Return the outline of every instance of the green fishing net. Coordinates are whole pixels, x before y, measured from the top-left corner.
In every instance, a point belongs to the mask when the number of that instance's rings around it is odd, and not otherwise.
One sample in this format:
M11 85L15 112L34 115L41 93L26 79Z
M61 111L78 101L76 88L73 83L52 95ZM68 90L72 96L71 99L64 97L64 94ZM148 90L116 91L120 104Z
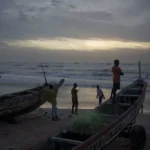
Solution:
M88 134L93 134L102 130L109 125L110 122L108 118L104 117L97 113L93 112L86 112L79 115L76 115L71 118L69 123L68 130L70 130L74 132L80 132Z

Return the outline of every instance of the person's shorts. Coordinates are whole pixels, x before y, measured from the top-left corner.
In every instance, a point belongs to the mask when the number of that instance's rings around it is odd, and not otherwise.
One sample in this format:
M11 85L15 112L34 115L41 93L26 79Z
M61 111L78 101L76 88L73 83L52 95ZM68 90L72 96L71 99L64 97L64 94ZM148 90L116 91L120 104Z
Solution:
M115 83L114 81L113 85L113 89L118 90L120 89L120 83Z
M72 104L77 105L78 105L78 100L72 100Z

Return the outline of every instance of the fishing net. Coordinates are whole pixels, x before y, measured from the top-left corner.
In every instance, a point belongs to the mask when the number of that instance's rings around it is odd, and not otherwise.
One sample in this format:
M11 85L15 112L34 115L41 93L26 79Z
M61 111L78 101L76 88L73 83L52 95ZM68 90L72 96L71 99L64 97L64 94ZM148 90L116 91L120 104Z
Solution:
M68 130L75 132L79 132L87 134L93 134L102 130L109 125L110 121L104 117L97 113L93 112L88 112L75 116L72 117L69 123Z

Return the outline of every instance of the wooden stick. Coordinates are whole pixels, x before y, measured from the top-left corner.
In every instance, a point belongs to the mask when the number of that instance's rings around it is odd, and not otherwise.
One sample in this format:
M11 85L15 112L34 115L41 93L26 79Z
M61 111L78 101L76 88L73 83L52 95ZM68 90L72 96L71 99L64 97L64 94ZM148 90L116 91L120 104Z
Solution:
M48 85L46 77L42 63L41 64L41 65L44 77L46 85L47 83Z
M138 64L139 66L139 79L141 79L141 64L140 60Z

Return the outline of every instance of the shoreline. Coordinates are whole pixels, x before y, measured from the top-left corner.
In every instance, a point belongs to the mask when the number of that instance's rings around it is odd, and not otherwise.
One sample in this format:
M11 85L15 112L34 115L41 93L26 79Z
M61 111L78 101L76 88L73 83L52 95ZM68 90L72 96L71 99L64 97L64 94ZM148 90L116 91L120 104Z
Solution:
M92 87L78 87L79 93L78 98L79 96L79 108L82 109L92 109L98 105L98 99L96 99L96 88ZM58 108L66 108L64 109L70 108L72 107L71 92L71 86L69 87L63 86L61 87L60 88L57 97ZM29 86L22 84L23 85L9 84L0 84L0 95L16 92L28 89L34 87L36 86ZM144 103L144 107L143 111L146 112L150 112L150 103L149 101L150 97L150 93L148 92L147 91L146 96ZM106 98L106 99L101 102L105 102L110 96L111 89L106 88L102 88L103 91ZM42 105L43 108L51 108L51 104L47 102Z
M13 150L22 150L30 145L33 145L33 143L37 143L44 139L42 138L47 138L51 136L54 136L61 131L67 126L69 122L69 118L68 117L71 113L71 104L72 106L70 91L71 87L61 87L59 92L58 93L58 99L57 97L58 105L58 114L61 119L60 121L51 121L51 105L50 103L46 103L39 108L32 112L28 114L27 114L17 117L18 124L9 124L5 122L0 121L0 150L10 150L11 147L12 149ZM95 88L93 88L85 87L87 88L79 87L80 92L79 93L79 114L83 112L91 110L90 108L93 108L97 106L98 102L96 98L96 93ZM143 115L139 114L137 118L137 124L141 124L142 125L146 128L147 134L147 142L145 150L149 150L150 148L150 122L148 122L148 121L150 117L150 113L149 108L145 106L150 105L148 101L150 97L149 93L146 93L146 99L144 104L144 110ZM9 92L7 93L14 92L20 90L24 90L28 88L28 86L22 85L21 86L12 84L10 85L12 86L4 84L3 86L1 83L0 90L0 94L3 92ZM108 150L129 150L129 148L122 148L120 143L124 143L117 138L112 144L105 149ZM109 98L110 94L110 89L103 89L106 99ZM49 112L47 116L43 116L45 112Z

